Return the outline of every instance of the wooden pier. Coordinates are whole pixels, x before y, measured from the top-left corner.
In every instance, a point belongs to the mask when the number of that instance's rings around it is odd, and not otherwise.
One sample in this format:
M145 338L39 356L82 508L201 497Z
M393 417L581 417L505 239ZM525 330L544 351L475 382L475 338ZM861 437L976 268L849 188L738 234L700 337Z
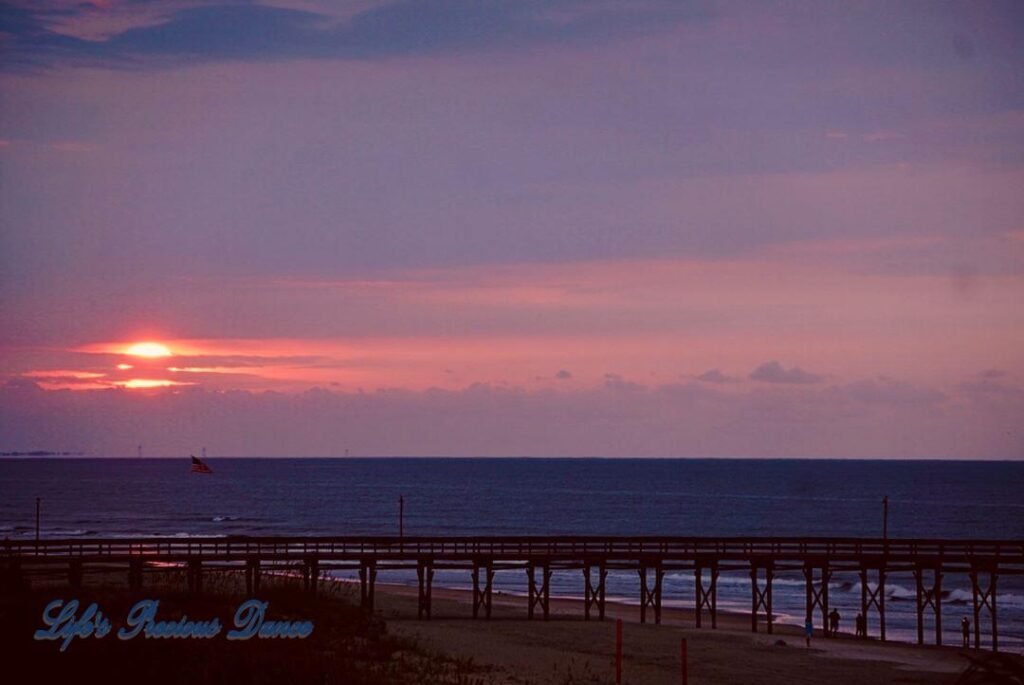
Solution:
M886 639L885 586L893 576L910 577L916 588L917 642L925 643L926 624L931 622L935 644L942 644L942 582L948 574L964 574L972 583L973 645L998 650L997 581L1001 575L1024 573L1024 541L832 538L553 537L254 537L73 539L34 541L5 541L0 554L0 591L15 592L40 574L64 573L73 588L81 585L85 569L124 570L131 588L142 588L144 568L167 563L186 569L189 590L201 593L204 573L216 570L244 571L248 593L259 593L261 573L286 571L300 574L308 591L315 592L321 572L344 569L358 571L362 605L372 611L377 573L400 569L416 571L418 582L418 616L430 619L433 577L437 569L470 571L473 589L472 617L490 618L495 572L525 572L527 617L550 617L550 583L553 572L581 571L584 582L584 619L604 620L608 571L628 570L638 574L641 621L661 622L663 579L667 572L692 571L695 582L695 624L700 628L705 618L716 628L718 584L721 573L747 573L751 584L751 630L773 632L772 582L783 574L802 577L806 585L806 614L819 626L826 626L830 610L828 586L836 573L858 575L861 587L860 610L872 635Z

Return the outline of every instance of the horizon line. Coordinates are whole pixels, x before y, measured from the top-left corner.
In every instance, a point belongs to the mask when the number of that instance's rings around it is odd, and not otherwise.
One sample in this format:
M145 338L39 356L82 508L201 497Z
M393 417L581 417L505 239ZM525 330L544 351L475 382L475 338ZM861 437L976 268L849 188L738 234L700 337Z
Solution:
M893 462L953 462L976 463L1024 463L1024 458L1012 457L999 458L985 457L974 458L962 457L888 457L866 456L851 457L843 456L613 456L579 455L568 456L512 455L491 456L483 455L339 455L321 456L299 455L206 455L206 459L223 460L477 460L522 461L526 460L573 461L820 461ZM0 455L0 460L19 461L113 460L124 461L169 461L177 459L188 459L190 455L148 456L124 455L54 454L34 456L24 455Z

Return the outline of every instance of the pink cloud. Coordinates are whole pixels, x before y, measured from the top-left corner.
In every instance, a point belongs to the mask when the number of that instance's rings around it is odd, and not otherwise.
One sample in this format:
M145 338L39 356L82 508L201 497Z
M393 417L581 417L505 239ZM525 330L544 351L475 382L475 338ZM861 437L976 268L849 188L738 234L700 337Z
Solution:
M877 142L895 140L899 140L906 137L904 134L891 131L880 131L876 132L862 134L861 139L866 142Z
M91 152L100 148L97 144L80 141L58 141L50 144L50 148L59 152L80 153Z
M212 388L258 387L294 390L335 383L346 389L456 387L467 380L528 385L558 369L572 369L574 382L588 388L601 384L606 373L666 382L712 369L750 370L772 359L842 380L885 375L941 385L973 372L979 362L1020 373L1024 331L1018 305L1024 293L1024 275L972 273L967 289L955 274L877 273L879 262L920 250L942 249L956 255L955 242L921 239L799 244L743 259L709 261L670 259L534 264L395 271L354 280L206 279L179 283L172 304L161 309L162 321L140 334L139 318L151 316L148 297L95 303L83 323L100 331L124 328L123 338L59 349L10 346L0 369L8 377L44 368L109 373L120 363L143 364L132 373L179 368L204 369L195 379ZM151 338L169 346L175 357L148 361L120 356L132 343ZM230 312L230 330L219 325L219 312ZM177 312L173 302L188 304Z
M48 28L55 33L91 41L103 41L125 31L162 24L177 11L203 5L201 1L177 0L162 0L158 3L138 3L122 0L93 0L89 2L67 1L50 2L66 11L52 12L49 16Z
M46 391L20 382L0 388L0 433L11 448L82 450L95 455L129 455L143 438L151 455L185 455L195 444L205 444L221 455L335 456L348 447L354 454L375 455L720 456L1024 458L1020 441L1012 434L1024 409L1024 393L967 390L955 397L907 383L883 379L829 387L768 385L727 391L696 384L642 384L612 373L604 384L595 388L560 391L478 383L456 390L439 389L342 392L315 389L300 393L258 392L215 392L181 387L146 390Z

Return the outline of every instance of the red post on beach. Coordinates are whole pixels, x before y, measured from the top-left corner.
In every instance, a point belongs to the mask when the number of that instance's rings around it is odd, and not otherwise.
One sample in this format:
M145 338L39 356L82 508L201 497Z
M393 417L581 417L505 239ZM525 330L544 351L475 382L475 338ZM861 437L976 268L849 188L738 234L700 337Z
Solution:
M680 646L681 666L681 685L688 685L688 674L687 651L687 642L685 638L681 638Z
M616 685L621 685L622 681L622 639L623 625L621 619L616 619L616 641L615 664L615 681Z

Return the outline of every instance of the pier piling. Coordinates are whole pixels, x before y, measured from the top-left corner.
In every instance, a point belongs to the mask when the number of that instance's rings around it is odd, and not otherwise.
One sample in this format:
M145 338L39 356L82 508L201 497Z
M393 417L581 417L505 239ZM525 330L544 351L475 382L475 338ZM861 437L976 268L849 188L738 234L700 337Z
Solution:
M129 589L133 591L141 590L143 577L143 560L140 558L132 558L129 563L129 570L128 579ZM81 581L81 571L80 567L78 571L79 579L79 584Z
M360 585L360 595L361 607L365 610L370 612L374 611L375 584L377 573L377 567L376 560L362 560L359 571Z
M997 571L992 567L973 565L969 574L972 586L972 604L974 624L974 645L977 650L981 647L981 623L982 611L988 609L991 623L991 643L992 651L998 651L998 635L996 597L996 588L998 577Z
M82 585L83 571L81 560L76 559L69 562L68 578L70 587L75 590L80 589Z
M811 563L804 563L804 572L806 587L806 618L813 620L814 608L820 608L822 626L827 628L829 609L829 584L831 577L831 571L826 561L819 567L819 581L815 585L815 566ZM828 637L829 632L825 630L823 634Z
M536 606L540 605L544 621L549 619L550 605L550 583L552 572L549 562L545 561L539 565L530 563L527 567L528 583L528 618L533 620ZM536 577L538 566L540 570L541 582L538 588Z
M919 565L915 569L917 632L917 644L924 644L925 614L926 610L930 609L934 618L935 645L942 645L941 595L943 574L940 568L928 569ZM930 583L926 585L925 577L928 572L932 573Z
M879 637L881 641L886 641L885 600L885 593L886 571L885 567L872 568L867 566L862 566L860 570L861 598L861 611L864 622L866 635L868 631L870 610L873 606L877 612L879 620ZM875 570L877 582L873 590L869 585L870 572Z
M640 623L646 623L647 609L651 608L654 612L655 624L661 624L662 588L664 573L661 563L656 563L651 567L642 562L638 571L640 580ZM653 589L648 584L648 570L653 570Z
M246 559L246 569L245 573L246 583L246 592L248 596L253 596L260 592L260 563L258 559L252 558Z
M203 565L201 560L197 559L189 559L186 566L188 590L189 594L201 594L203 590Z
M432 562L428 561L420 561L417 565L418 589L418 618L421 620L431 618L432 592L432 584L434 573L434 568Z
M759 612L763 609L765 613L766 629L768 634L773 634L772 595L774 568L771 560L751 562L750 573L752 589L752 599L751 622L752 632L758 632ZM759 578L759 570L764 568L764 587L761 586Z
M717 628L717 586L719 571L717 561L705 561L697 562L695 569L695 587L696 591L695 608L695 624L699 629L702 625L702 614L706 608L710 613L712 630ZM706 568L709 572L709 586L704 586L703 572Z
M588 563L584 567L584 596L585 620L590 620L593 606L597 605L598 613L598 619L602 621L605 619L605 606L607 569L603 563ZM598 572L597 586L594 585L592 571L596 564Z
M478 619L481 607L484 609L485 618L490 619L492 611L492 597L494 570L492 560L475 562L472 570L473 588L473 617ZM481 589L480 580L481 570L484 574L484 585Z

